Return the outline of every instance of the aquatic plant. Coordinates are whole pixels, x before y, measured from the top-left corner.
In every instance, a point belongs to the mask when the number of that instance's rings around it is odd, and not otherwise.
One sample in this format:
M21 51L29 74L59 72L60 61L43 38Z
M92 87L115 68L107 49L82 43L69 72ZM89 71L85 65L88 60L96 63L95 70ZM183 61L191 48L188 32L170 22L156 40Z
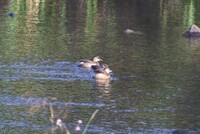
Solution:
M50 115L51 115L49 119L52 124L55 125L56 125L56 130L60 131L58 132L61 133L71 134L63 122L60 118L57 118L55 121L55 112L52 106L50 105L49 104ZM99 109L98 109L94 111L87 123L84 129L83 130L82 134L86 134L87 131L90 124L95 117L96 115L99 111ZM78 123L75 128L75 131L81 131L80 125L83 123L82 120L78 120Z

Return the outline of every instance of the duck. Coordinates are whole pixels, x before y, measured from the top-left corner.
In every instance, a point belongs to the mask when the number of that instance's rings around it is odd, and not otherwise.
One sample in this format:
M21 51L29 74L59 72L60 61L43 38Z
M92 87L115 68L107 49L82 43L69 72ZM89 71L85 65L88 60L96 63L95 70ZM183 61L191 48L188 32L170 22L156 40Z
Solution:
M94 72L98 72L99 69L101 69L109 73L113 72L111 71L113 70L110 70L107 64L103 63L104 64L94 65L90 67L92 68Z
M91 68L91 66L99 66L99 61L104 61L98 56L93 56L91 60L84 60L80 61L79 66L80 67Z
M110 73L113 71L109 69L107 64L103 64L100 66L92 66L92 70L93 69L95 73L94 78L97 80L106 80L111 78Z

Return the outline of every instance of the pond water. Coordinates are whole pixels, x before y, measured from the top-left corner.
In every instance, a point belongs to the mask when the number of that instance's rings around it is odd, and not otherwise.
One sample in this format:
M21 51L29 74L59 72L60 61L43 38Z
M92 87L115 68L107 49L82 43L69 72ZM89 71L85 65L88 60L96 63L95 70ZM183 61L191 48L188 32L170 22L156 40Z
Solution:
M60 118L68 130L72 133L82 133L87 123L95 110L99 110L94 117L87 130L87 133L118 134L146 133L150 134L161 133L171 134L184 133L195 134L200 132L200 43L199 39L186 39L182 35L193 22L200 27L200 1L196 0L171 0L167 1L147 0L127 0L123 2L119 0L55 0L33 0L29 1L19 0L5 0L0 2L0 106L0 129L1 133L27 133L31 134L40 133L62 133L63 130L50 121ZM95 55L99 55L109 66L113 71L112 79L108 81L97 81L92 78L94 74L91 70L79 68L78 64L81 59L89 59ZM81 132L75 130L78 120L84 121L80 126ZM128 34L124 32L127 28L136 31L132 34Z

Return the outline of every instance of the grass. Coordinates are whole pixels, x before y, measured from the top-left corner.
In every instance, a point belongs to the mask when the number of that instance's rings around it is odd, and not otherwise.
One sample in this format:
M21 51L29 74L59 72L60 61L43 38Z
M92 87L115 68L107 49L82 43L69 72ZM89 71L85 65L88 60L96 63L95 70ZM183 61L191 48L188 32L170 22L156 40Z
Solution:
M55 120L55 112L52 106L50 105L49 104L50 115L51 113L50 119L49 119L52 124L55 125L56 125L56 130L60 131L60 133L62 133L71 134L65 125L62 121L62 120L58 118L58 119ZM90 126L90 125L92 121L95 117L96 115L99 111L99 109L98 109L94 111L87 123L84 129L83 130L82 134L86 134L87 131L89 126ZM77 129L76 131L80 131L81 130ZM79 126L77 126L78 127L79 129ZM78 125L80 125L79 123Z

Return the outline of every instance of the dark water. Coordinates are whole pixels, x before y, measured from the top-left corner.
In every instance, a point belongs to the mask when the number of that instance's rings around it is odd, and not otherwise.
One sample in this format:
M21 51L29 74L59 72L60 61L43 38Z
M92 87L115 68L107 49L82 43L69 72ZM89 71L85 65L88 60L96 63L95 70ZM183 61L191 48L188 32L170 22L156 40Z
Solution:
M53 114L55 119L60 118L71 133L79 133L74 131L78 120L82 120L81 133L94 111L98 109L100 110L93 119L86 133L99 133L106 134L114 133L118 134L147 133L190 133L200 133L200 43L199 39L187 39L182 37L182 33L193 23L200 26L200 1L196 0L170 0L166 1L148 0L127 0L123 2L119 0L104 0L100 1L96 0L34 0L30 1L18 0L5 0L0 2L0 98L0 125L1 133L27 133L31 134L40 133L59 133L56 126L51 123L51 108L53 108ZM94 74L89 70L80 69L77 65L80 59L90 58L95 55L100 55L113 71L112 79L109 81L95 81L92 77ZM124 33L124 29L131 29L137 32L133 34L128 34Z

